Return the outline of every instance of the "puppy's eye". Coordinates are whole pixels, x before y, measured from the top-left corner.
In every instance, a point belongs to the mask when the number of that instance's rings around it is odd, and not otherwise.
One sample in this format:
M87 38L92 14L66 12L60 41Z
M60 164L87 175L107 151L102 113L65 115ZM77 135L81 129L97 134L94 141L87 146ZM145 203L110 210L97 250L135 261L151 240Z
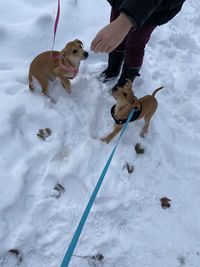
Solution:
M83 46L84 45L80 44L80 48L83 48Z
M79 51L76 50L73 50L72 53L75 54Z
M127 93L123 93L124 96L127 97Z

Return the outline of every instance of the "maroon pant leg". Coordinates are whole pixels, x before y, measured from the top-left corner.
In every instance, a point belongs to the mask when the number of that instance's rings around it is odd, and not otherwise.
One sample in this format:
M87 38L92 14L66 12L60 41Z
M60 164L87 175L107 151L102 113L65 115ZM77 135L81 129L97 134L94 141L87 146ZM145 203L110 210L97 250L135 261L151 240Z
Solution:
M150 38L150 37L156 26L150 25L145 25L136 30L131 29L125 38L122 42L115 50L116 51L125 51L125 57L124 62L130 67L137 68L142 66L144 54L145 52L145 47ZM111 13L111 17L110 21L111 21L115 20L119 15L121 13L117 11L112 8Z

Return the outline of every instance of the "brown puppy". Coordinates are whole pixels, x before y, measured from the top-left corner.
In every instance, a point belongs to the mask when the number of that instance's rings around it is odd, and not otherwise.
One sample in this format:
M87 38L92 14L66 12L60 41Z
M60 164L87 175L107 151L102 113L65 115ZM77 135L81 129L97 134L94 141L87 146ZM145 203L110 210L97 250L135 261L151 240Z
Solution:
M39 82L42 88L42 94L48 95L48 86L49 80L55 80L57 76L60 79L63 86L67 91L69 93L71 93L71 88L69 79L73 79L77 75L80 63L80 61L86 59L88 56L88 52L84 51L82 42L77 39L68 43L67 43L65 47L61 52L57 51L50 51L44 52L39 55L34 59L30 65L29 72L29 87L31 91L34 91L33 82L33 77Z
M144 117L145 124L144 125L142 130L140 134L141 137L144 137L148 130L148 127L151 119L157 108L158 103L155 97L154 97L157 92L163 88L164 87L161 87L155 90L152 95L147 95L139 99L137 99L132 90L132 85L131 81L127 81L127 82L123 87L119 87L114 90L113 93L114 98L117 100L117 105L112 108L111 112L113 117L115 121L114 130L107 136L101 139L103 141L107 143L109 143L121 129L124 126L121 124L125 123L132 109L135 108L137 109L134 114L131 121L136 120L138 120Z

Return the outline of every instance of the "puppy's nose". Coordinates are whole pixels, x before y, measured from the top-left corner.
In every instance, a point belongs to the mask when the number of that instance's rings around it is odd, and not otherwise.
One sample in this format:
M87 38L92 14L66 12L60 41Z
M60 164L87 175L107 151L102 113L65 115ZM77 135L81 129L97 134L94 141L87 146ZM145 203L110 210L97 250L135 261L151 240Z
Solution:
M89 55L87 51L84 52L84 56L86 59Z

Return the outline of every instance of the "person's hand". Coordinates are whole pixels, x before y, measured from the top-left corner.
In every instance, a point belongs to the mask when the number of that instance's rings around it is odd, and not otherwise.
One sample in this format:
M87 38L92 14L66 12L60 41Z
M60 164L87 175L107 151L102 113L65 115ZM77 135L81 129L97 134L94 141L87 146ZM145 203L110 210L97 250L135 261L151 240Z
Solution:
M91 45L91 50L95 52L95 53L102 52L110 53L112 51L121 43L129 31L133 26L131 22L125 14L121 13L119 17L101 30L96 36L92 42Z

